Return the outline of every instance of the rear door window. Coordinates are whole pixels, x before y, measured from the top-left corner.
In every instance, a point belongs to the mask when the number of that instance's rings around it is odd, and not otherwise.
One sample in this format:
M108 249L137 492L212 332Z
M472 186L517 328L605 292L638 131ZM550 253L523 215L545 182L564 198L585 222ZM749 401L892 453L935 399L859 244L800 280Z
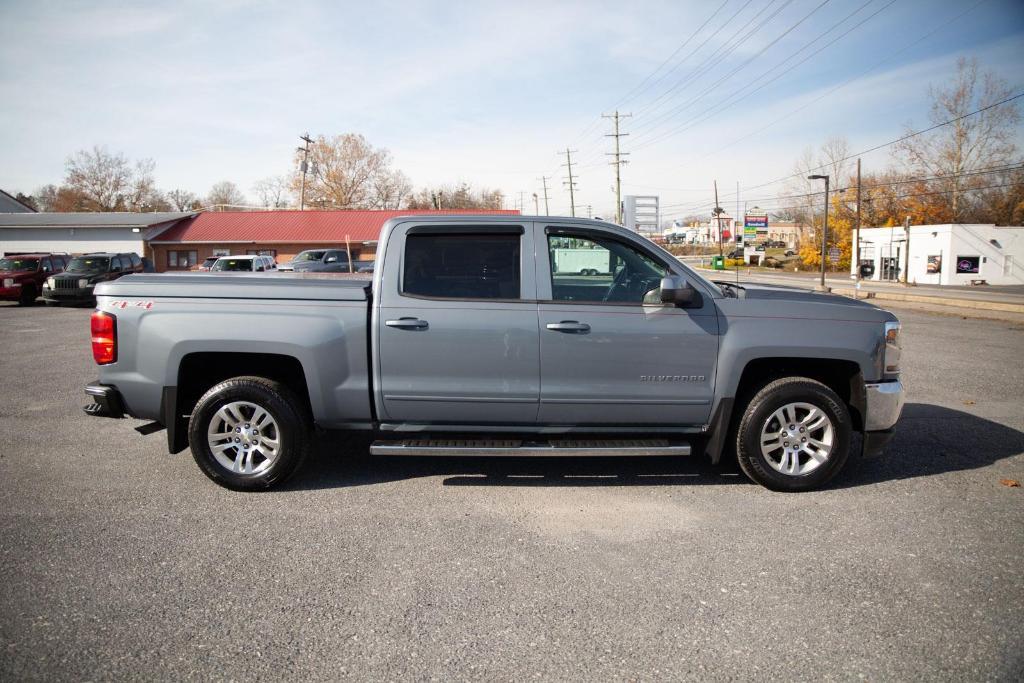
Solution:
M521 261L521 234L470 233L432 234L408 234L406 238L402 291L405 295L431 298L454 299L518 299L521 295L520 267Z

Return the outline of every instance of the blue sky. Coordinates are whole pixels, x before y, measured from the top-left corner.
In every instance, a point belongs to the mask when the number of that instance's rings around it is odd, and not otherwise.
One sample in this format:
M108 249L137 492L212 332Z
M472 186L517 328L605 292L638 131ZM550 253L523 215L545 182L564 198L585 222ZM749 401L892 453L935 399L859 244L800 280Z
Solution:
M217 180L233 180L247 194L259 178L289 172L299 134L358 132L392 153L395 164L419 184L463 181L502 189L511 198L540 191L540 175L551 176L551 213L568 213L557 149L579 149L579 203L611 216L613 172L602 153L610 150L609 123L598 118L618 105L637 116L624 122L623 150L633 151L624 170L625 192L660 195L664 204L697 203L707 198L714 178L726 194L787 174L800 150L833 135L846 135L854 152L897 137L907 124L926 125L928 84L947 80L959 55L974 56L1009 82L1015 93L1024 90L1024 4L1018 0L940 0L706 0L699 2L279 2L81 3L0 1L0 187L14 193L61 180L67 155L94 144L155 161L158 186L184 188L203 194ZM752 96L749 91L875 12L879 14ZM658 83L655 69L711 16L712 20L667 65L693 54ZM885 151L864 158L865 169L878 169L889 162ZM848 20L787 62L787 58L852 13ZM740 42L746 22L764 25ZM623 101L651 73L650 87ZM721 102L722 110L702 119L696 115Z

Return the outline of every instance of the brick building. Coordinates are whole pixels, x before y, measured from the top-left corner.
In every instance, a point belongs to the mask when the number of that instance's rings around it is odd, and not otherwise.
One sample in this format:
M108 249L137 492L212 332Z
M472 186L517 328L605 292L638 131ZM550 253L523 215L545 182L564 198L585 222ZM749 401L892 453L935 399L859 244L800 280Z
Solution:
M381 227L390 218L408 215L454 215L470 213L503 214L519 214L512 210L478 210L468 211L446 210L362 210L344 211L325 211L206 212L184 219L158 232L152 232L147 237L148 252L158 272L170 270L189 270L209 256L264 254L274 256L280 264L286 262L303 250L321 247L345 249L349 245L354 260L373 260Z

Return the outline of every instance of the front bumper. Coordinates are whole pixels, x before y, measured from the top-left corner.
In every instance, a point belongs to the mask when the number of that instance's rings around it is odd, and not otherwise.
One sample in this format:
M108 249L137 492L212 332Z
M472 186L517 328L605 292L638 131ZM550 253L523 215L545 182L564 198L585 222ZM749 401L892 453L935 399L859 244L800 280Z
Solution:
M905 390L900 380L865 384L865 405L866 415L863 438L863 457L870 458L879 455L893 438L895 432L894 427L900 417L905 401Z
M14 286L8 287L0 287L0 300L7 301L18 301L21 295L22 289L21 284L15 284Z
M42 297L45 301L65 303L85 303L95 301L94 287L82 288L61 288L55 289L44 287L42 291Z
M90 416L116 418L123 418L126 413L122 397L115 387L99 384L88 384L84 392L93 398L94 403L83 407L84 411Z
M886 382L870 383L865 385L866 408L865 431L882 431L891 429L899 419L905 402L905 389L899 380Z

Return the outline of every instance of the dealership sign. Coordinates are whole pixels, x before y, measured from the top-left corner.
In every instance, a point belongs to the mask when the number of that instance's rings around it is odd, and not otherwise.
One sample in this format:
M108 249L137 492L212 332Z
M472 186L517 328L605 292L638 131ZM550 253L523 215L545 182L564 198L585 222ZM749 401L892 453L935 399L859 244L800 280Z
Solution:
M744 217L744 241L752 241L756 240L758 230L766 233L768 226L768 218L767 213L760 213L755 206L754 212L746 213Z

